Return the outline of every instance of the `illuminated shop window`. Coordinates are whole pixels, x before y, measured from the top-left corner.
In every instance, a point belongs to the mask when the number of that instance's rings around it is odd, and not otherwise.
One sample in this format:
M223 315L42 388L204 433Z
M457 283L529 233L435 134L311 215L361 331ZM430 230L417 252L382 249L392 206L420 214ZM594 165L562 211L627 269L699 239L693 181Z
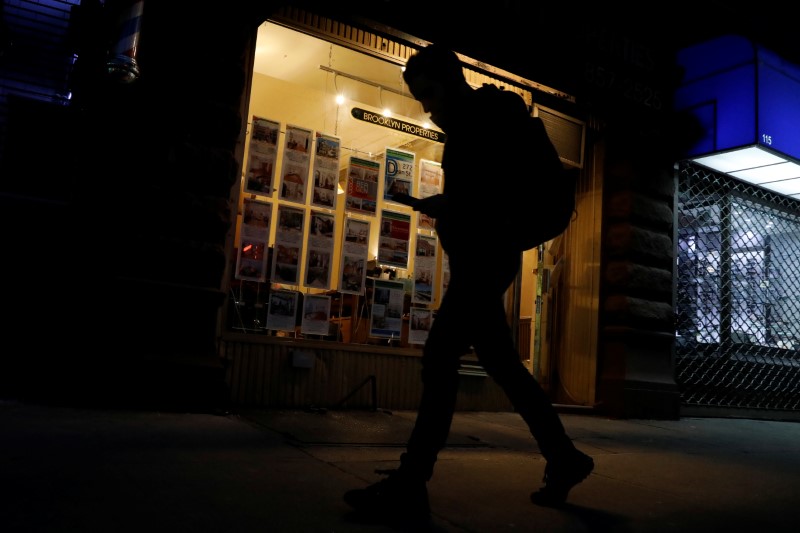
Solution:
M248 125L235 244L228 322L230 330L358 343L388 343L401 346L422 345L411 330L423 321L413 320L423 311L429 314L437 308L446 279L444 254L417 254L418 243L438 248L432 224L409 207L390 200L394 191L425 197L440 191L444 184L440 166L444 135L428 124L429 117L404 85L401 65L266 21L259 29L248 113ZM385 317L374 314L379 306L387 309Z

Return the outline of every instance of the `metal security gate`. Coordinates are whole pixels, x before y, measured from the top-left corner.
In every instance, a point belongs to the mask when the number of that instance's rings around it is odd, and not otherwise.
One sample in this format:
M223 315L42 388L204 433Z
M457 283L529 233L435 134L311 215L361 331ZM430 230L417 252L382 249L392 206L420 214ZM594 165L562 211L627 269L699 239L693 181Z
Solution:
M676 376L683 406L690 406L800 412L800 201L749 185L690 163L681 163L678 176L676 257Z

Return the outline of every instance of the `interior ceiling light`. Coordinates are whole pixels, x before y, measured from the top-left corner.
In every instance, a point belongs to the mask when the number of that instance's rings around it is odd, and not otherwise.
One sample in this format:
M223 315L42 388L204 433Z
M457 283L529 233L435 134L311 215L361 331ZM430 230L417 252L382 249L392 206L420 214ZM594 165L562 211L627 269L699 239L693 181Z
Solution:
M771 152L760 146L750 146L734 150L721 152L692 159L692 161L718 172L727 174L735 178L789 197L800 199L800 164L788 158Z

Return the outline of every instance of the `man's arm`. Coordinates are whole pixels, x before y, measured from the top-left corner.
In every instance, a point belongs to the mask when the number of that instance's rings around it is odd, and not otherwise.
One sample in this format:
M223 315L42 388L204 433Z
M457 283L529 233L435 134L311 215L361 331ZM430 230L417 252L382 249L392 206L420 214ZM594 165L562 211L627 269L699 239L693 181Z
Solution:
M411 207L415 210L434 218L442 212L446 202L444 195L440 194L421 199L404 193L397 193L392 196L392 200Z
M392 201L394 201L414 208L419 199L406 193L396 193L392 195Z
M412 207L416 211L418 211L433 218L438 218L446 207L447 202L446 197L442 194L438 194L422 199L418 199Z

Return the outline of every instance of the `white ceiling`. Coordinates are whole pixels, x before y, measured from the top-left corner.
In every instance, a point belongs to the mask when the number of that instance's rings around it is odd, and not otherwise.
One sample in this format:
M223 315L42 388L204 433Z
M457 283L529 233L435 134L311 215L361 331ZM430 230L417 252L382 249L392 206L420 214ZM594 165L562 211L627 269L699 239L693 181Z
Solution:
M316 94L318 98L333 98L336 92L344 92L349 98L338 110L335 128L344 148L351 144L363 153L381 154L387 146L399 147L422 141L417 137L399 133L394 130L353 119L350 115L350 108L357 107L378 111L385 106L392 108L393 116L412 123L424 124L429 118L411 95L402 80L402 72L400 66L270 22L265 22L259 27L254 65L254 72L289 84L288 88L295 96L303 93ZM294 104L291 115L295 124L302 126L318 121L319 106ZM253 95L260 98L269 98L269 95Z

